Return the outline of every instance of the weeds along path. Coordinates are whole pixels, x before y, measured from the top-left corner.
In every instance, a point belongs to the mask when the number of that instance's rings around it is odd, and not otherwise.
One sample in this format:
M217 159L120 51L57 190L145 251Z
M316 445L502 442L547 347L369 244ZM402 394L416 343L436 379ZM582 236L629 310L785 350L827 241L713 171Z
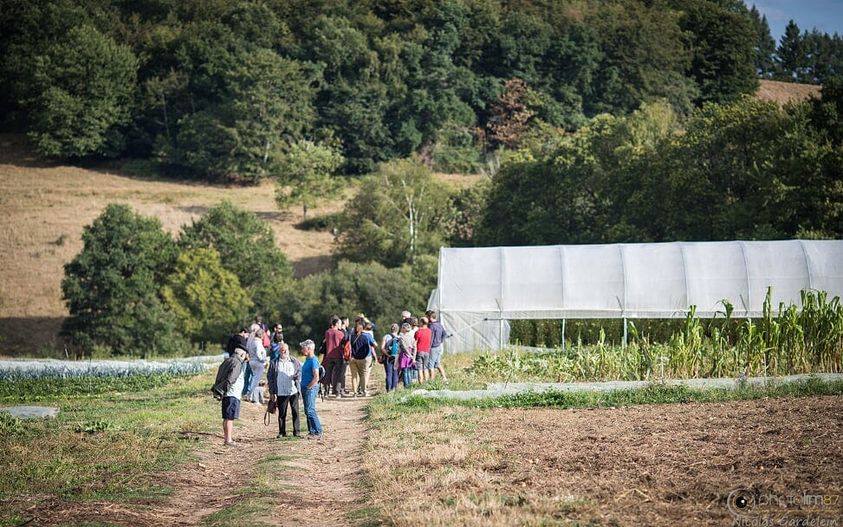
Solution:
M365 409L369 399L348 399L317 401L317 407L325 433L323 441L288 437L277 440L278 424L276 415L266 427L263 421L265 407L244 403L233 433L240 447L224 447L220 430L211 432L188 430L186 422L177 434L185 440L197 442L193 457L170 471L150 475L109 473L105 477L131 485L141 476L144 489L150 482L161 490L163 498L121 496L111 500L106 497L78 500L40 495L35 487L30 496L31 505L21 504L21 525L69 526L78 525L129 526L133 527L184 526L220 527L244 526L358 525L368 520L361 468L367 440ZM201 420L220 428L219 403L211 404L208 396L203 394L209 404L200 404L193 410L202 412ZM306 419L300 405L300 419L303 435L307 434ZM177 418L167 426L180 426Z
M175 472L165 476L163 483L174 490L170 497L164 504L151 504L140 520L148 524L185 526L206 525L325 525L338 526L350 524L362 495L360 468L365 436L364 413L365 400L352 399L328 400L316 403L326 435L322 441L289 438L277 440L278 427L276 416L267 427L263 422L264 407L245 403L235 430L235 439L241 443L240 448L224 447L219 437L208 438L205 445L198 453L198 459L183 465ZM300 416L304 437L307 433L305 415L301 411Z

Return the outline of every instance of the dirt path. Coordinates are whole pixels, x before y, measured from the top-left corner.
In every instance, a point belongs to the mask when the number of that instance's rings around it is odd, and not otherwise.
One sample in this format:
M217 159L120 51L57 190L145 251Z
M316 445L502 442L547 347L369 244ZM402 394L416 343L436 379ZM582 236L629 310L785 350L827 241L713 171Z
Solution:
M326 400L316 403L325 433L322 441L302 439L275 439L278 432L276 417L267 427L263 422L264 407L245 403L235 433L235 439L242 443L239 448L223 447L217 437L209 438L207 446L199 451L198 460L182 466L177 473L169 474L166 484L175 490L165 504L151 507L148 512L150 523L161 525L196 526L208 521L214 514L236 506L250 495L250 489L265 493L268 487L255 482L263 476L272 480L273 496L268 496L263 505L265 513L249 513L249 517L261 525L325 525L340 526L349 524L348 515L354 511L361 496L359 463L365 437L364 414L365 399ZM300 415L303 436L307 435L306 420L302 411Z
M325 433L323 442L299 441L290 444L292 452L300 454L288 465L293 469L285 472L284 486L285 490L278 498L275 516L272 520L273 524L287 526L316 525L340 526L349 524L349 516L362 506L363 490L361 483L361 458L364 451L365 430L363 422L365 401L345 398L345 400L327 400L318 407Z
M318 401L317 407L324 430L324 438L320 441L304 439L307 434L306 418L300 408L302 438L277 439L278 427L276 416L267 427L262 423L265 407L244 402L240 419L235 426L235 439L241 443L239 448L223 447L221 434L182 433L186 438L201 441L194 460L181 464L176 470L157 476L161 486L173 490L165 501L125 503L98 500L68 502L57 499L41 502L27 510L28 525L77 525L90 523L136 527L181 526L324 526L338 527L366 521L361 480L361 456L364 451L366 434L364 409L369 399L346 399Z

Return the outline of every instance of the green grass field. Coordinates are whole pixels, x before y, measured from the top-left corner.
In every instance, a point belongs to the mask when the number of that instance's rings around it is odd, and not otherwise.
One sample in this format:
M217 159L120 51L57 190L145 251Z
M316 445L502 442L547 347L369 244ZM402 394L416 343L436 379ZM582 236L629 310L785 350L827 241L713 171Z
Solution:
M181 433L187 431L207 433L217 426L216 403L207 395L212 379L210 373L191 377L176 378L160 376L107 379L52 379L48 381L8 382L0 385L0 405L36 403L60 407L59 417L49 420L24 421L5 416L0 419L0 444L4 453L0 460L0 500L5 504L0 515L0 525L17 525L22 521L21 510L44 501L108 500L122 502L156 499L167 495L168 489L160 486L153 476L187 459L197 441Z

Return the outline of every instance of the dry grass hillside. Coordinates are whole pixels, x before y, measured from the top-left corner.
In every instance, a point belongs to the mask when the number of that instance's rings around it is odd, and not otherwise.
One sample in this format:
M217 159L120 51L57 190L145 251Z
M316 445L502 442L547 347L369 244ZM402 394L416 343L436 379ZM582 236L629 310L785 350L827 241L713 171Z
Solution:
M66 310L61 299L60 287L64 264L82 249L81 234L84 226L90 224L109 202L127 203L140 213L159 218L167 230L173 232L224 198L255 212L272 226L279 246L291 260L298 276L325 269L329 264L333 238L332 233L297 229L296 224L302 219L299 209L279 212L274 204L272 183L267 183L256 188L212 186L206 184L137 178L112 169L79 167L45 163L30 155L21 136L1 135L0 140L0 247L6 255L0 273L0 353L38 353L39 348L52 344ZM313 211L313 215L339 211L344 199L339 195L337 200Z
M0 246L6 257L0 269L0 355L51 354L58 348L57 334L66 311L60 289L64 265L80 251L82 229L96 218L108 203L126 203L142 214L158 217L166 229L173 233L215 204L226 199L256 213L270 224L276 234L276 242L292 263L297 277L329 268L334 237L330 232L300 229L296 226L302 219L299 207L280 212L275 206L273 185L270 181L258 187L214 186L203 183L139 177L126 173L117 164L88 168L43 162L30 152L22 135L0 134ZM308 211L310 217L339 211L353 190L349 190L323 206ZM459 186L473 183L478 178L454 174L438 174L439 179L446 185Z
M813 97L820 98L821 86L815 85L766 80L761 80L756 97L762 100L775 102L782 104L801 101Z

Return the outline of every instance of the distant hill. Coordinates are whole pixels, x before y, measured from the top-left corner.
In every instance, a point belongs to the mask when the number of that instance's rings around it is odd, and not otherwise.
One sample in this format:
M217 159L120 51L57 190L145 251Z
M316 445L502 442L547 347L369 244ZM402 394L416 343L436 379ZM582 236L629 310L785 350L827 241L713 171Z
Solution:
M821 85L816 85L786 82L767 80L761 80L756 96L761 100L772 101L783 104L805 100L814 97L819 98L821 93Z

